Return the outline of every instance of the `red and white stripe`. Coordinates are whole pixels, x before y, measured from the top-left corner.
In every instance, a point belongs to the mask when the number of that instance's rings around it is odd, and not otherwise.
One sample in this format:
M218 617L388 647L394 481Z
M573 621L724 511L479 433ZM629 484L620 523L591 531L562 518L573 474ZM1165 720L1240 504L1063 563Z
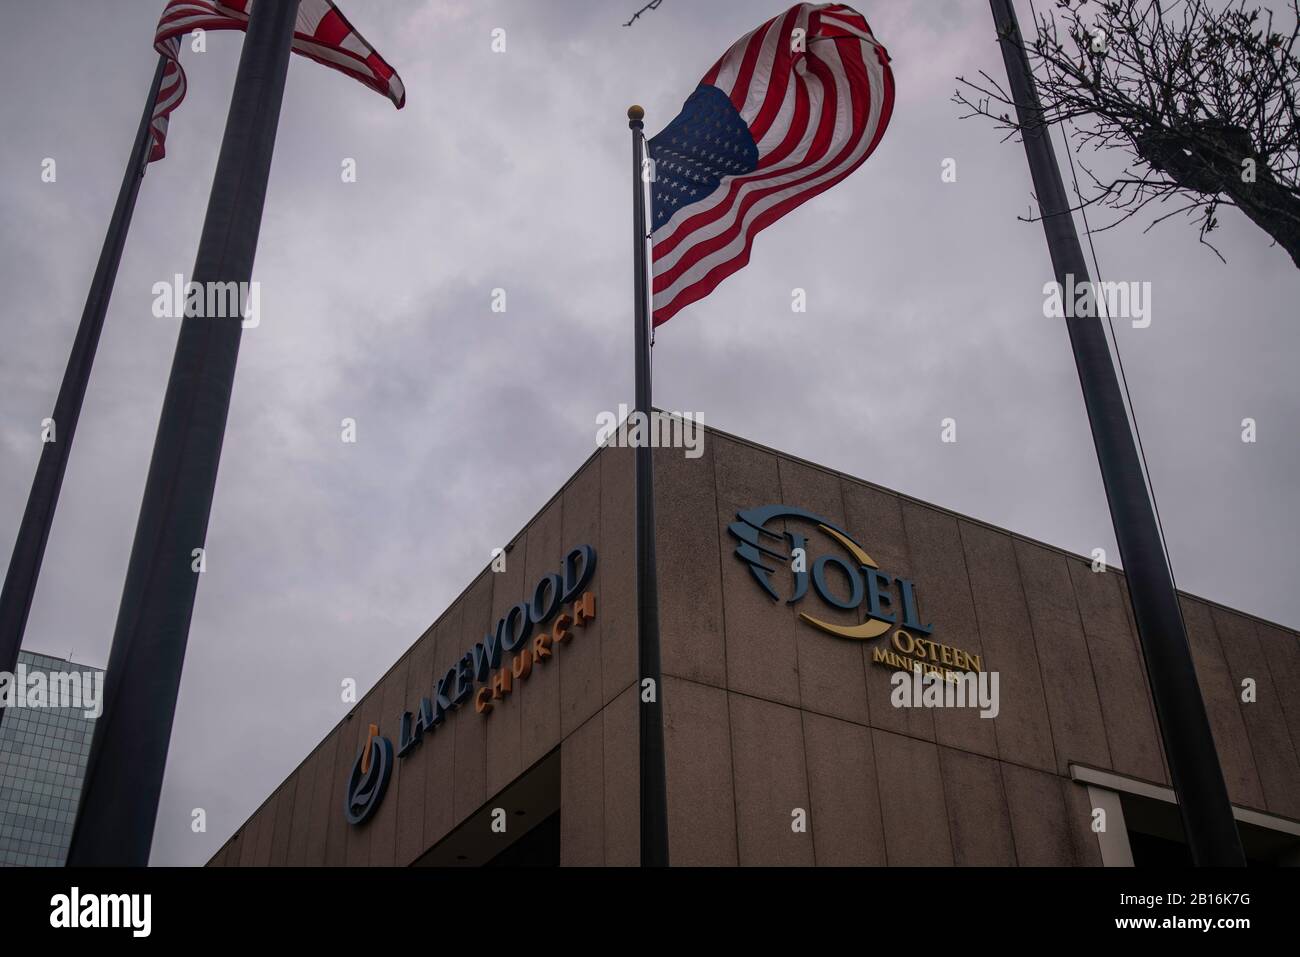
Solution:
M395 71L359 34L330 0L300 0L292 45L295 52L346 74L387 97L400 109L405 103L404 86ZM179 62L180 37L195 30L245 30L254 0L168 0L155 35L155 49L168 60L154 111L149 161L163 158L169 114L183 101L186 89L185 74Z
M718 188L697 202L682 207L652 235L653 322L657 326L712 291L724 279L747 264L755 235L785 214L848 176L874 151L886 128L893 109L894 85L887 51L873 36L865 18L847 5L800 3L738 40L701 80L725 92L748 126L758 149L758 166L753 172L724 177ZM795 29L804 29L804 50L792 49Z
M187 86L185 74L179 63L180 36L176 35L165 39L155 41L155 47L160 54L167 58L151 121L151 136L148 163L165 157L165 142L170 114L184 98Z

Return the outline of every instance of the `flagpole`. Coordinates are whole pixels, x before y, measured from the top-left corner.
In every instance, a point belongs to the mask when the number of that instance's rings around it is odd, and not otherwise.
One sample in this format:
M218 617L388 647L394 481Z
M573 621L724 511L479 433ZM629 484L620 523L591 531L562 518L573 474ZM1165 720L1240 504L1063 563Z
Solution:
M53 432L43 446L0 596L0 672L14 672L78 421L140 186L148 160L151 121L167 60L160 55L129 157L53 411Z
M67 861L70 866L147 865L198 580L194 550L204 546L241 337L240 318L188 317L182 321L145 488L106 674L105 709L96 723L80 806ZM247 282L251 278L299 0L253 3L192 277L201 287L208 282Z
M640 852L642 867L663 867L669 864L667 818L666 773L662 705L663 695L659 633L652 450L648 441L638 442L635 451L636 535L639 688ZM643 109L634 105L626 111L633 137L635 348L635 412L646 426L642 437L649 435L652 422L651 374L646 250L647 236L645 203Z
M1066 321L1143 652L1172 780L1193 862L1198 866L1245 866L1244 856L1195 671L1177 597L1105 334L1099 318L1069 317ZM990 0L993 14L1057 282L1064 288L1070 275L1077 284L1091 281L1011 0Z

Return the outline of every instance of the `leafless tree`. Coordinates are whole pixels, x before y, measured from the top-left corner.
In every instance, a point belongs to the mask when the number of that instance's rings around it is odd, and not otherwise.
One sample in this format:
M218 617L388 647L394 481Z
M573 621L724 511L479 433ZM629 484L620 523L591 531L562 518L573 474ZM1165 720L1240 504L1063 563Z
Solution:
M633 15L629 21L623 24L625 27L632 26L644 13L658 9L663 0L650 0Z
M1037 81L1045 124L1067 124L1068 141L1084 171L1079 207L1102 206L1121 214L1101 229L1109 229L1150 207L1154 218L1146 229L1182 213L1198 224L1201 243L1217 226L1220 206L1236 206L1300 264L1300 121L1297 98L1300 87L1300 0L1290 0L1289 25L1276 30L1273 13L1237 0L1216 8L1202 0L1055 0L1055 11L1038 16L1027 51ZM983 70L977 82L960 77L954 101L970 109L963 117L982 116L994 120L1010 137L1021 131L1010 94ZM1096 173L1082 160L1085 149L1091 153L1116 152L1124 167L1117 175Z

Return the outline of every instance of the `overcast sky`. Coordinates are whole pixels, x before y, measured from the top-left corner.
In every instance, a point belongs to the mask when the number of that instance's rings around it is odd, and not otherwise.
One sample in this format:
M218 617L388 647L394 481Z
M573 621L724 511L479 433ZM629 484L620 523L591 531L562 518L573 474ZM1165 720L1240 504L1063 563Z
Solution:
M596 415L632 398L629 103L645 105L650 135L667 123L723 49L785 4L752 0L669 1L624 29L639 1L340 0L343 11L403 76L409 97L404 111L339 73L292 58L254 277L262 284L261 327L245 332L154 844L153 864L203 863L345 713L340 681L368 689L595 448ZM898 93L893 121L876 154L848 179L758 236L750 266L659 330L654 358L656 405L699 413L707 424L1079 553L1116 548L1064 326L1042 315L1050 266L1040 225L1020 221L1032 204L1023 150L950 102L957 74L1003 73L986 3L970 0L858 3L892 56ZM1147 219L1097 237L1104 278L1152 283L1151 327L1116 325L1180 588L1293 627L1300 625L1296 567L1300 381L1295 372L1300 272L1235 210L1222 213L1221 263L1178 221L1142 235ZM40 420L50 414L154 65L151 38L162 0L116 0L112 17L90 0L8 3L0 47L0 285L7 296L0 353L0 545L7 561L40 450ZM144 179L28 627L24 647L105 664L178 326L151 315L152 284L192 269L242 34L209 35L207 53L183 52L190 94L172 118L167 155ZM939 441L943 418L957 419L957 443ZM342 418L357 420L357 444L340 441ZM207 834L190 832L194 807L207 810ZM793 288L807 290L807 313L791 313ZM1258 421L1258 442L1241 442L1244 417ZM492 289L506 289L507 312L491 312ZM355 158L358 182L341 182L343 159ZM944 158L956 159L957 182L940 181ZM41 182L44 158L56 159L57 182ZM506 52L491 52L493 29L506 30Z

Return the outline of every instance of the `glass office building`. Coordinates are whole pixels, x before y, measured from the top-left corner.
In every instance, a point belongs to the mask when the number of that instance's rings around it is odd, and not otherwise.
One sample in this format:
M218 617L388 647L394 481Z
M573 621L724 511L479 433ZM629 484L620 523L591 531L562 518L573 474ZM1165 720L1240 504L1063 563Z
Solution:
M61 866L66 858L92 738L95 719L85 706L55 707L52 691L58 683L52 676L77 673L82 677L101 674L103 670L42 654L21 651L17 671L28 676L43 675L48 698L43 705L7 706L0 721L0 866Z

